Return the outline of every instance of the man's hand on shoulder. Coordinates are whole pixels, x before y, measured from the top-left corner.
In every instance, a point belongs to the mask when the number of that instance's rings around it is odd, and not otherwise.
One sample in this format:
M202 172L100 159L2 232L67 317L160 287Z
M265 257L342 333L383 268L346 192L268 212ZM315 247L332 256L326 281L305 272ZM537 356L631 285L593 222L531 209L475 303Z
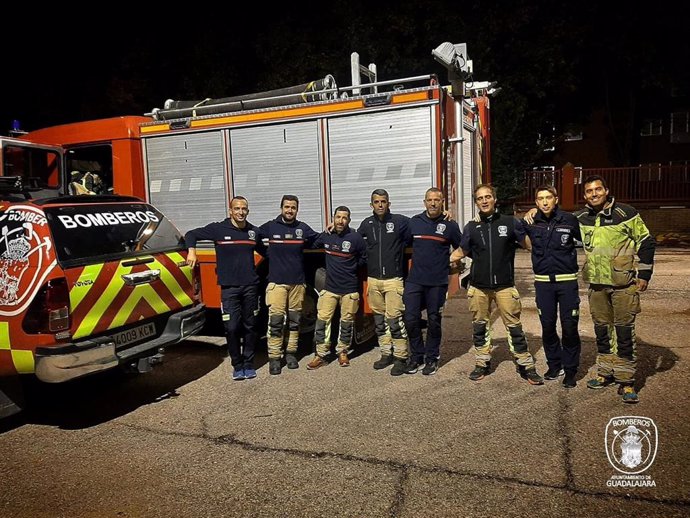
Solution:
M533 208L529 209L523 218L526 223L530 225L534 223L534 217L535 217L537 213L537 209L533 207Z

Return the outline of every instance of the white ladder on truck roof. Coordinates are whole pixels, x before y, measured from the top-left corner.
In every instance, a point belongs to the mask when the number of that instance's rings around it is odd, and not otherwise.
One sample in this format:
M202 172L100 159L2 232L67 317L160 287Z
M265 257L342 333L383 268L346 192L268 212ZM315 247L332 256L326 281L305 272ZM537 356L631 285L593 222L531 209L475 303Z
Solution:
M359 55L356 51L351 54L351 66L352 86L357 87L361 85L361 78L362 74L367 77L369 83L377 83L377 69L375 63L370 63L367 68L360 64ZM360 88L352 88L352 95L360 95ZM371 93L377 93L378 91L377 85L370 88L372 89Z

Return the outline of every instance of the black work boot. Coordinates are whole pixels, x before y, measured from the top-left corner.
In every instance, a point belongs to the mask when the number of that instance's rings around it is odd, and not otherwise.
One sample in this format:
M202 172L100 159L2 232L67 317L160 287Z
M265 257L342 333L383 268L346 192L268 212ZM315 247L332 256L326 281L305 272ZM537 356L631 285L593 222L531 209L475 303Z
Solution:
M531 368L527 368L524 370L524 374L521 374L521 377L528 381L529 384L534 385L544 385L544 379L537 373L535 368L533 367Z
M269 359L269 374L273 375L277 375L281 374L282 368L280 359Z
M490 368L487 364L486 366L480 365L475 365L475 367L469 375L469 379L473 381L478 381L482 380L485 376L489 374Z
M405 373L406 368L407 364L405 359L394 358L393 363L393 367L389 373L393 376L399 376Z
M390 355L382 355L380 359L374 362L373 367L375 370L379 370L384 368L392 364L393 364L394 360L393 355L388 354Z
M299 368L299 364L297 359L294 353L286 353L285 356L286 365L288 369L295 369Z
M575 388L577 384L576 381L576 372L567 371L562 382L564 387L569 389L571 388Z

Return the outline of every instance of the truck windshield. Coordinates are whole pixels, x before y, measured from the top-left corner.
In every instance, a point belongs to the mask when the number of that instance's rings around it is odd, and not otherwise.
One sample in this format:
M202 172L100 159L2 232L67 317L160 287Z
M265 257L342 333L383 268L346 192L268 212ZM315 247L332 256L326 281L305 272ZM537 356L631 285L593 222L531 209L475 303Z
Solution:
M153 206L143 203L107 203L57 207L48 207L44 209L49 226L53 235L57 258L66 267L80 265L96 261L115 260L163 251L180 250L184 248L183 237L174 225Z

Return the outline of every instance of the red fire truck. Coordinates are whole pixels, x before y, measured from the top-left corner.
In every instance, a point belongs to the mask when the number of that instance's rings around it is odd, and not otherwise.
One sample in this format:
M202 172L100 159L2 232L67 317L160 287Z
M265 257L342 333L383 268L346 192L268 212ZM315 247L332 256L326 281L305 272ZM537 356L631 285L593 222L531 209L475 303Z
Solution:
M432 185L446 192L447 209L462 226L474 213L471 192L475 183L490 181L489 140L489 99L486 95L468 96L440 84L434 74L380 81L375 76L375 66L361 67L353 53L353 85L339 88L332 76L298 86L232 98L166 102L164 107L143 116L127 116L62 125L33 131L15 140L2 139L3 175L33 177L37 196L86 192L132 195L146 200L167 215L183 231L228 217L228 200L234 195L244 195L250 202L252 223L261 224L277 215L282 194L296 194L300 200L299 219L320 231L329 223L336 205L350 206L354 226L370 214L369 199L372 189L385 188L390 194L393 211L410 216L422 211L423 192ZM216 284L214 251L201 249L202 298L207 307L219 307L219 289ZM359 71L366 71L371 82L363 84ZM316 257L309 266L312 271L321 264Z

